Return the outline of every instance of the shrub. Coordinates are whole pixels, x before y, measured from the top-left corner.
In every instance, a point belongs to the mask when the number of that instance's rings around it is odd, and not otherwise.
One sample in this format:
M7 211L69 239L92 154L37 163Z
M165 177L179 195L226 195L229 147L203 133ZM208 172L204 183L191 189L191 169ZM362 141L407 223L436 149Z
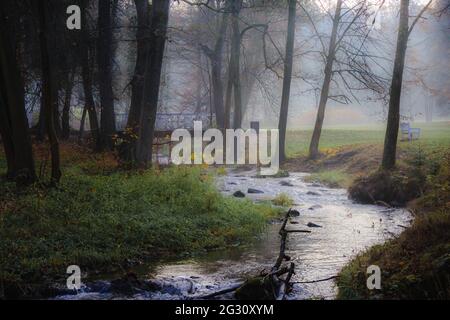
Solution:
M293 200L288 194L284 193L279 193L272 201L272 203L279 206L287 207L292 206L294 202Z
M381 201L396 206L400 206L404 205L409 201L419 197L422 193L422 187L421 180L418 180L414 177L410 177L398 172L380 170L368 176L357 178L352 185L348 188L349 197L354 200L363 203L376 203Z

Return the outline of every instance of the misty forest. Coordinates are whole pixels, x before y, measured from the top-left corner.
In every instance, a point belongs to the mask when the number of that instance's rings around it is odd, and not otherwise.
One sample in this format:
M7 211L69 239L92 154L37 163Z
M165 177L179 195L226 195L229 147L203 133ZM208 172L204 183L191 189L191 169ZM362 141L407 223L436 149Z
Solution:
M3 0L0 9L0 231L0 299L264 299L450 299L450 2L446 0ZM173 161L178 142L171 138L175 129L191 134L201 121L203 155L195 145L182 151L184 163ZM261 147L264 132L270 132L269 148L279 167L274 175L263 173L270 164L251 156L251 147ZM218 137L207 139L208 131L224 136L223 143L237 142L233 149L218 147L213 151L216 161L205 161L208 141L218 142ZM228 137L227 132L244 133L243 140ZM244 162L237 161L236 150L242 147ZM250 140L249 132L259 135L260 140Z

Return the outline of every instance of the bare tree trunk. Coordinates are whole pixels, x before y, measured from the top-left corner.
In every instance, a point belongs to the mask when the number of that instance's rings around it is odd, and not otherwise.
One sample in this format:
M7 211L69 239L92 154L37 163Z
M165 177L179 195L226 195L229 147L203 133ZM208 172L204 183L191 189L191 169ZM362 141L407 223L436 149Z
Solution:
M433 118L433 111L435 102L432 94L430 93L428 98L426 102L425 103L425 115L426 121L427 123L431 123Z
M324 81L323 81L318 110L314 129L309 149L309 158L313 159L317 157L319 153L318 149L325 112L326 105L328 100L330 84L331 83L333 68L333 64L335 57L336 43L338 28L341 16L341 12L342 0L338 0L337 3L335 13L333 20L333 25L332 30L326 62L324 73Z
M160 85L161 72L165 45L169 11L169 1L163 0L153 0L152 5L151 29L152 29L150 41L151 47L151 53L148 58L146 65L144 91L142 108L140 118L139 132L136 151L136 159L139 166L148 167L148 161L152 161L152 144L157 110Z
M222 62L215 58L212 62L211 74L212 82L213 99L214 111L216 118L217 126L220 128L224 127L224 111L223 92L223 88L221 72L222 68Z
M203 101L202 88L204 84L203 80L202 82L203 77L203 73L201 67L197 67L197 71L198 81L196 86L195 93L195 111L194 111L197 115L201 115L202 111ZM202 58L201 51L199 50L195 53L197 53L197 57L198 63L199 66L202 66Z
M80 56L81 72L84 95L85 103L85 110L87 111L89 118L90 129L94 144L94 150L98 152L101 148L100 134L99 129L98 120L92 88L92 77L90 63L89 32L86 27L81 30L79 42L80 48ZM87 0L81 1L82 7L82 20L86 22ZM83 120L82 122L83 126L84 124Z
M116 131L115 123L114 100L112 85L112 71L111 67L112 61L112 33L111 10L111 0L99 0L98 9L98 20L99 38L98 43L97 58L99 69L99 82L101 110L101 134L102 146L108 150L113 149L113 142L112 138Z
M279 122L278 126L279 132L279 140L280 162L283 162L286 158L285 145L288 113L291 82L292 75L293 55L295 35L296 4L296 0L288 0L289 6L288 26L286 44L286 48L284 70L283 84L281 104Z
M34 162L27 118L25 110L24 91L21 75L16 59L15 50L15 42L10 31L10 21L6 20L8 13L6 6L0 6L0 134L1 134L8 165L7 173L7 177L16 180L18 184L32 184L36 179Z
M86 44L84 46L82 56L82 78L84 93L85 103L85 107L88 113L89 119L90 129L94 142L94 150L99 151L101 148L100 136L98 124L98 119L93 96L92 87L92 83L91 72L89 66L89 49Z
M234 0L232 7L232 13L231 24L232 30L231 49L230 68L233 68L230 71L230 76L232 80L233 85L234 103L234 111L233 128L240 128L242 125L242 97L241 93L240 72L240 54L241 40L239 26L239 16L242 4L242 0Z
M82 142L84 132L85 122L87 111L87 105L86 103L83 109L82 116L83 117L81 117L79 130L78 137L78 143L81 144Z
M225 109L224 122L225 128L229 128L231 120L230 119L232 100L232 92L233 94L234 106L233 123L232 127L237 128L241 127L242 117L242 97L240 79L240 54L241 36L239 28L239 16L242 4L242 0L233 0L230 2L231 6L231 29L232 27L231 41L230 56L228 70L228 76L225 100Z
M47 51L52 64L50 79L51 83L52 91L50 99L52 106L52 116L56 134L59 138L62 132L61 121L59 106L59 99L60 77L57 71L60 67L56 52L58 47L63 44L58 42L60 40L58 33L59 22L57 16L59 8L59 4L53 1L49 0L50 4L47 8L46 16L47 16L46 26L47 30ZM41 93L41 105L39 117L39 121L37 127L37 140L43 141L47 132L46 132L48 125L46 122L45 105L45 101L46 97ZM44 90L42 87L41 92Z
M231 128L231 114L232 94L233 84L231 72L233 72L233 69L235 69L231 66L232 62L230 58L230 61L228 69L228 77L226 90L225 99L225 103L224 128L229 129L227 128Z
M57 137L60 137L62 132L61 123L61 119L59 107L59 93L60 81L59 76L57 73L58 66L52 66L51 80L52 92L51 100L53 113L53 121ZM53 60L54 55L55 47L54 45L49 45L49 60Z
M65 95L64 103L62 113L62 127L61 138L64 139L69 139L70 135L70 106L72 94L75 71L73 70L72 69L71 75L67 76L66 82Z
M134 0L137 13L137 31L136 35L137 43L137 55L134 73L132 81L132 90L131 103L127 122L127 126L136 130L139 123L139 119L141 110L144 83L145 67L149 55L150 21L151 6L149 4L147 0Z
M247 111L250 100L252 96L252 92L256 83L256 79L255 75L249 73L244 70L243 71L241 75L242 79L241 83L242 91L242 114L245 115L246 111Z
M39 113L39 117L38 122L36 126L37 130L36 135L36 139L41 142L44 141L45 135L45 126L46 128L45 121L45 117L43 97L41 94L41 101Z
M150 23L151 13L151 6L147 0L134 0L137 14L137 30L136 34L137 46L137 54L134 74L131 83L132 87L131 98L131 102L127 122L127 128L131 129L133 134L137 136L139 132L139 124L142 108L145 78L145 70L147 61L150 54L150 45L149 43L151 35ZM122 159L129 162L135 162L136 158L136 141L133 137L129 137L121 146L121 150L120 154Z
M222 71L223 49L227 30L228 22L228 14L224 13L218 30L217 31L217 36L215 44L213 50L210 49L204 46L201 47L205 53L210 60L211 66L211 75L213 102L213 106L216 117L217 126L220 128L225 128L225 114L224 101L223 90Z
M382 164L382 169L388 170L393 168L395 166L397 141L398 135L400 115L400 103L402 84L403 73L408 39L409 0L401 0L400 9L400 15L398 35L393 74L390 91L389 109L388 114L387 126L384 145Z
M14 147L12 139L12 132L8 117L7 110L7 105L5 100L4 102L4 92L1 92L0 97L0 133L1 139L3 143L7 164L7 168L6 179L14 179L16 174L16 169L14 151Z
M42 91L44 106L46 129L50 144L51 158L51 184L54 185L58 183L61 177L60 163L59 148L59 144L55 128L54 117L54 109L53 98L54 94L52 86L52 70L50 64L48 48L48 41L46 35L48 31L48 15L47 0L39 0L38 5L39 22L40 27L39 34L41 55L42 73Z

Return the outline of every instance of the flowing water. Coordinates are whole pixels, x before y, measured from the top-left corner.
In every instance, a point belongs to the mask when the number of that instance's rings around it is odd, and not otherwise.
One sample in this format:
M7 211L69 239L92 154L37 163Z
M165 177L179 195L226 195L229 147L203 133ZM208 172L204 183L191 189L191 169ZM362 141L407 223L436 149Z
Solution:
M412 222L412 217L406 209L392 209L379 206L357 204L348 199L346 190L328 188L316 183L308 183L304 181L305 173L291 173L287 178L256 178L254 171L234 173L218 178L218 187L223 193L231 196L237 190L244 192L246 197L258 202L270 200L280 193L287 193L295 202L294 208L300 212L300 216L292 218L286 229L307 229L312 233L292 233L288 235L287 253L296 265L296 274L291 281L297 282L317 280L334 276L352 257L375 244L381 243L401 233ZM91 286L86 287L76 295L59 296L58 299L109 299L120 298L143 299L185 299L194 298L224 289L240 283L248 276L258 275L263 269L269 270L278 256L280 243L278 234L280 223L271 223L259 239L251 244L213 252L188 260L140 266L136 271L140 277L151 279L152 283L157 285L158 290L141 291L128 296L111 292L109 281L100 281ZM335 283L331 280L308 284L294 284L293 290L287 299L309 299L316 298L333 299L336 294ZM247 193L249 187L263 192L252 194ZM233 298L231 293L221 298Z

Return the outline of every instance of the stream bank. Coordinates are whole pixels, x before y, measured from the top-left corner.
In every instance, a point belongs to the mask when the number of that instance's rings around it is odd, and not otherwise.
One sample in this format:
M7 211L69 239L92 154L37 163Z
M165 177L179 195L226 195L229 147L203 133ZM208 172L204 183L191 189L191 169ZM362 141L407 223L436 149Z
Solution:
M312 232L308 234L294 234L289 237L287 252L296 264L296 274L291 281L300 282L326 278L337 274L341 268L359 253L375 244L379 244L400 234L412 221L411 215L407 210L381 207L383 206L357 204L348 199L346 189L332 189L317 183L305 182L306 173L290 173L289 177L279 178L256 178L254 170L244 172L233 172L217 179L217 186L223 194L231 196L237 191L241 191L245 197L259 203L267 203L280 194L286 194L294 201L293 207L301 213L291 221L294 228L309 228ZM279 250L279 223L275 222L268 226L258 240L244 246L240 245L223 250L209 252L204 255L189 259L140 266L129 276L141 279L149 290L144 289L125 293L114 290L114 282L109 281L107 277L88 286L75 295L59 295L58 299L191 299L234 286L245 279L270 268ZM309 284L295 284L287 299L335 299L337 292L333 280ZM221 297L222 299L233 298L232 293Z

